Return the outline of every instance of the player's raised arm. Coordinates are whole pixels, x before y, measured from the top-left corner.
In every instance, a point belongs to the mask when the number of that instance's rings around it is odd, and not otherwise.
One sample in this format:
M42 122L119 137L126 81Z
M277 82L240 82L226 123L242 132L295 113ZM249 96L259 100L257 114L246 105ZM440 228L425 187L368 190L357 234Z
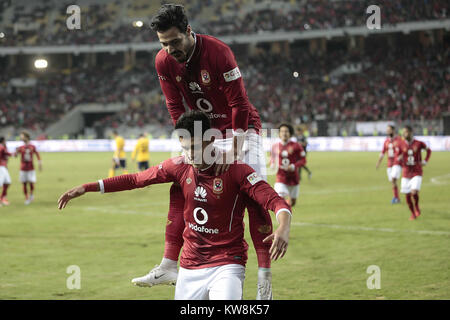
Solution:
M179 158L174 158L165 161L158 166L154 166L144 171L138 173L121 175L119 176L105 179L75 187L65 192L58 200L58 207L60 210L65 208L70 200L81 196L88 192L99 192L104 193L119 192L139 188L143 188L149 185L176 181L175 174L175 165L179 163Z
M240 164L235 172L234 171L236 181L239 181L240 189L264 208L267 210L273 211L279 224L278 228L270 235L264 239L264 242L273 241L269 252L272 260L276 260L283 257L287 250L289 239L291 216L291 208L285 200L276 193L274 189L246 164Z

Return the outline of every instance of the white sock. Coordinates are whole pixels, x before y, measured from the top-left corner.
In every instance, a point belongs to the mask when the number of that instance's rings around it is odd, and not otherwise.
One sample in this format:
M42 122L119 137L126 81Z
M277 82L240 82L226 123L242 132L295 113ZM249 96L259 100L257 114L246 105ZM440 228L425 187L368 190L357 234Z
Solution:
M258 270L258 280L264 280L268 279L271 280L272 277L271 268L263 268L259 267Z
M164 269L168 269L172 271L177 272L177 261L173 260L163 257L160 266Z

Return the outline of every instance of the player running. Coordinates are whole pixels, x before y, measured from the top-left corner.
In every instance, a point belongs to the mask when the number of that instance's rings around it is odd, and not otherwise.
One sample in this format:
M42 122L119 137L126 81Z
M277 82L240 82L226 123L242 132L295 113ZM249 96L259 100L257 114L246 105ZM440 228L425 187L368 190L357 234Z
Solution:
M220 131L220 139L215 139L215 146L226 151L225 157L232 160L239 156L257 172L262 178L266 179L265 155L260 134L261 122L256 108L249 102L240 71L232 51L226 44L211 36L193 33L182 5L164 4L152 21L151 28L156 32L162 47L155 59L155 65L168 110L174 124L185 111L185 104L191 109L204 111L211 120L212 127ZM131 280L135 284L141 286L150 286L176 280L177 264L178 258L183 242L184 221L180 218L184 205L184 198L181 188L174 183L170 190L170 200L164 255L160 265L151 270L147 275ZM272 222L269 215L259 212L266 210L249 198L246 203L249 214L250 233L257 254L258 264L258 288L257 299L272 299L271 273L269 253L270 243L264 243L263 239L272 232ZM233 161L222 161L222 164L215 166L217 174L223 173Z
M19 179L23 186L23 190L25 198L25 205L29 205L34 199L34 186L36 182L36 173L34 167L33 160L33 156L37 157L39 171L42 171L42 164L40 156L35 146L30 143L30 136L28 132L24 131L20 133L20 138L25 144L16 149L15 157L17 157L20 153L21 159L21 163L19 175ZM29 192L28 194L27 183L29 186Z
M383 148L381 152L378 160L376 164L376 169L378 169L383 159L385 154L387 153L387 173L388 179L392 184L392 188L394 196L391 201L392 204L396 204L400 202L398 190L398 186L397 182L400 178L402 169L401 164L399 160L395 155L402 141L401 137L395 135L395 126L391 125L388 125L387 130L387 137L383 145Z
M406 194L406 200L411 213L409 220L414 220L421 215L419 204L419 192L421 187L423 172L422 167L428 163L431 155L431 150L424 142L414 139L413 134L413 129L409 126L404 126L402 133L404 139L401 143L396 153L395 157L400 159L403 166L403 176L401 180L401 193ZM427 154L425 160L422 160L422 150L426 150Z
M291 207L295 206L299 194L300 180L300 170L306 163L306 154L302 146L298 143L290 140L290 139L294 133L293 127L288 124L281 124L278 128L281 142L276 143L272 146L271 153L271 167L274 168L274 167L278 168L274 188L275 190L280 196L285 198Z
M232 163L227 171L217 176L214 171L219 164L220 151L216 148L211 148L215 138L206 139L204 134L210 127L209 119L205 114L197 111L189 111L178 119L175 129L188 131L188 136L180 135L180 141L185 155L164 161L158 166L154 166L143 172L111 178L73 188L62 195L58 201L58 209L63 209L71 199L81 196L86 192L96 192L107 193L142 188L152 184L174 182L179 184L185 200L184 212L179 212L186 222L183 234L184 244L181 256L178 278L176 282L175 300L233 300L242 299L248 246L244 238L244 211L247 199L245 195L265 208L274 212L280 226L272 233L266 236L264 241L273 243L269 250L271 260L276 260L283 257L287 249L290 230L291 210L288 204L248 165L239 161ZM201 122L201 137L195 135L194 122ZM259 211L263 214L270 214L266 211Z
M149 150L149 140L145 134L140 134L139 138L133 151L131 157L132 160L137 162L138 168L140 172L149 168L149 161L150 157Z
M125 145L125 141L123 137L120 136L116 130L115 129L112 133L113 138L115 142L115 149L112 161L112 166L110 170L109 171L108 177L112 177L116 175L116 170L121 169L122 169L124 174L128 173L126 167L126 155L124 149Z
M0 197L0 207L5 204L5 206L9 205L9 201L7 199L7 190L8 188L11 184L11 180L8 169L7 168L8 159L13 155L7 151L6 141L4 137L0 137L0 186L2 186L2 193Z

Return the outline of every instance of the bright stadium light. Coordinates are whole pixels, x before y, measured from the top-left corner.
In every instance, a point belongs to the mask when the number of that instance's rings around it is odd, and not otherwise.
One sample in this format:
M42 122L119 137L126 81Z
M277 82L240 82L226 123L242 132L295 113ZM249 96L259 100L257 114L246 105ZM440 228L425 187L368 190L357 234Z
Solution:
M6 35L2 32L0 32L0 39L4 38L5 36Z
M296 71L294 72L293 73L293 77L298 78L299 77L299 73Z
M136 21L134 21L133 24L134 27L141 28L143 26L143 22L140 20Z
M43 69L47 68L48 64L48 61L46 59L40 58L41 59L37 59L34 61L34 65L36 69Z

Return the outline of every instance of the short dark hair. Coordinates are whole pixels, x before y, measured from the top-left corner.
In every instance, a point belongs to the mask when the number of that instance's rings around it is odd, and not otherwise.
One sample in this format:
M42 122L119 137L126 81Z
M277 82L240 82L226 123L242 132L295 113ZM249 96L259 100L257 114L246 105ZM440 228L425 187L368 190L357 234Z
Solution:
M5 141L5 137L1 136L0 139L0 143L4 143Z
M409 131L409 132L413 132L413 130L411 126L410 125L406 125L403 127Z
M177 121L175 126L175 130L183 129L188 131L191 137L194 137L194 128L195 122L201 122L202 130L202 135L211 128L211 124L209 119L207 115L201 111L195 110L190 110L181 115Z
M26 131L22 131L21 134L25 136L29 141L30 139L30 134Z
M389 124L388 127L390 127L394 132L395 130L395 126L391 124Z
M183 6L174 4L163 4L156 15L152 19L150 25L151 29L156 32L163 32L173 27L177 28L182 32L186 32L188 24L188 20Z
M294 135L294 130L292 126L292 125L285 123L283 123L279 125L278 130L279 130L283 127L287 127L289 131L291 137L292 136Z

